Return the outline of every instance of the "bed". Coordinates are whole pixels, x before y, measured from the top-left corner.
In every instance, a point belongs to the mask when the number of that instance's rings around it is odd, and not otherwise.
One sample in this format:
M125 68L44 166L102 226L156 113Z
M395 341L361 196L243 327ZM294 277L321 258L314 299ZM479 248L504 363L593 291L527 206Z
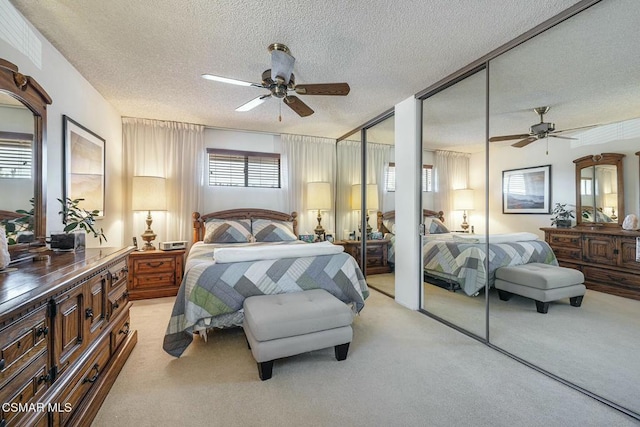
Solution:
M558 266L558 262L550 246L533 233L519 233L497 234L488 236L463 233L452 233L445 226L443 220L443 212L424 210L426 234L423 238L423 264L425 280L454 291L459 290L470 296L476 296L487 284L492 287L495 280L495 271L501 267L533 263L541 263ZM395 239L393 218L395 218L394 212L379 214L379 226L392 243L389 251L395 258ZM485 264L487 249L489 256L488 269Z
M296 215L261 209L235 209L203 215L194 212L193 241L185 265L185 273L175 301L170 321L165 334L163 347L166 352L176 357L180 356L193 340L194 332L206 337L206 330L241 326L243 319L242 305L245 298L254 295L288 293L320 288L326 290L342 301L352 306L354 312L360 312L369 293L364 277L355 260L338 245L305 243L297 239L297 226ZM318 249L314 245L325 246ZM320 250L320 255L313 251ZM257 252L262 255L254 257Z
M395 245L396 241L395 234L395 210L384 212L377 211L377 223L378 231L382 233L384 238L389 241L388 254L388 262L392 269L394 268L395 260ZM434 211L426 209L423 209L423 218L436 218L443 222L444 222L444 211Z

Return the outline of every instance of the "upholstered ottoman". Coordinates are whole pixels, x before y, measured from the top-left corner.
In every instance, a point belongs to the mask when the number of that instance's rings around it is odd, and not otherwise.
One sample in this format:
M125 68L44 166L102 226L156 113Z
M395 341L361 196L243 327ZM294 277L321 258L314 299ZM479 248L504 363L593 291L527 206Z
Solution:
M496 270L495 286L498 291L501 300L506 301L514 294L534 299L539 313L548 313L549 302L565 298L570 298L570 304L575 307L580 307L586 290L583 273L574 269L538 263L531 263L509 267L503 267Z
M273 360L334 346L336 359L340 361L346 359L352 336L351 324L354 316L349 306L322 289L316 289L300 292L270 295L263 295L246 298L244 302L244 319L243 326L247 341L258 366L260 380L266 380L272 377Z

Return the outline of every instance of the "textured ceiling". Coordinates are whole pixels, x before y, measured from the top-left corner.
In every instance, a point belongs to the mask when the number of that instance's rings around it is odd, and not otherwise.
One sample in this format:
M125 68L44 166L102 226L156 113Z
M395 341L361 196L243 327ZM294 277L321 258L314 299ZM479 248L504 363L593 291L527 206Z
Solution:
M409 0L394 2L383 0L322 1L310 0L272 2L249 0L207 0L173 1L162 0L54 1L10 0L15 6L80 72L124 116L128 116L199 123L214 127L332 137L339 137L409 97L574 4L577 0ZM249 112L239 113L234 108L267 91L251 87L240 87L204 80L199 75L210 73L259 83L261 74L271 64L267 46L275 42L287 44L296 58L294 72L298 83L348 82L352 92L346 97L300 96L316 113L303 119L283 105L281 123L278 119L281 100L272 99Z

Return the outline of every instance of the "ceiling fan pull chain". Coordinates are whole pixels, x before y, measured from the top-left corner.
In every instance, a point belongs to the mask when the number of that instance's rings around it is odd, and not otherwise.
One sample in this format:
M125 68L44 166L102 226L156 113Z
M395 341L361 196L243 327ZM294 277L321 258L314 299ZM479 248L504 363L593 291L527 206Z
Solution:
M548 155L549 142L549 138L548 137L544 138L546 139L546 155Z
M277 103L279 104L279 122L283 121L282 120L281 114L282 108L281 109L282 104L281 102Z

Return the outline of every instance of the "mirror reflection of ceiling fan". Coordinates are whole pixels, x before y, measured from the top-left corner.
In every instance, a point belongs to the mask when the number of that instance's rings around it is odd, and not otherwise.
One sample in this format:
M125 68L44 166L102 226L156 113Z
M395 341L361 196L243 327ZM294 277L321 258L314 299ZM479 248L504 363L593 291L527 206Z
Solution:
M530 132L526 134L522 134L498 136L489 138L489 142L498 142L518 139L520 140L511 145L514 147L521 148L537 140L549 137L564 139L575 140L576 138L558 135L560 133L593 127L598 125L593 125L576 128L560 130L555 130L555 123L544 122L544 116L551 108L547 106L533 108L534 112L540 116L540 123L535 124L530 127Z
M244 86L249 86L267 89L269 93L261 95L238 107L236 111L245 112L253 109L271 97L282 99L284 103L301 117L305 117L315 113L312 109L295 95L290 95L291 92L300 95L335 95L344 96L348 94L350 90L349 84L345 83L301 84L296 84L293 69L295 59L286 45L278 43L274 43L267 48L271 54L271 68L262 72L262 83L254 83L208 74L202 74L203 78L220 82Z

